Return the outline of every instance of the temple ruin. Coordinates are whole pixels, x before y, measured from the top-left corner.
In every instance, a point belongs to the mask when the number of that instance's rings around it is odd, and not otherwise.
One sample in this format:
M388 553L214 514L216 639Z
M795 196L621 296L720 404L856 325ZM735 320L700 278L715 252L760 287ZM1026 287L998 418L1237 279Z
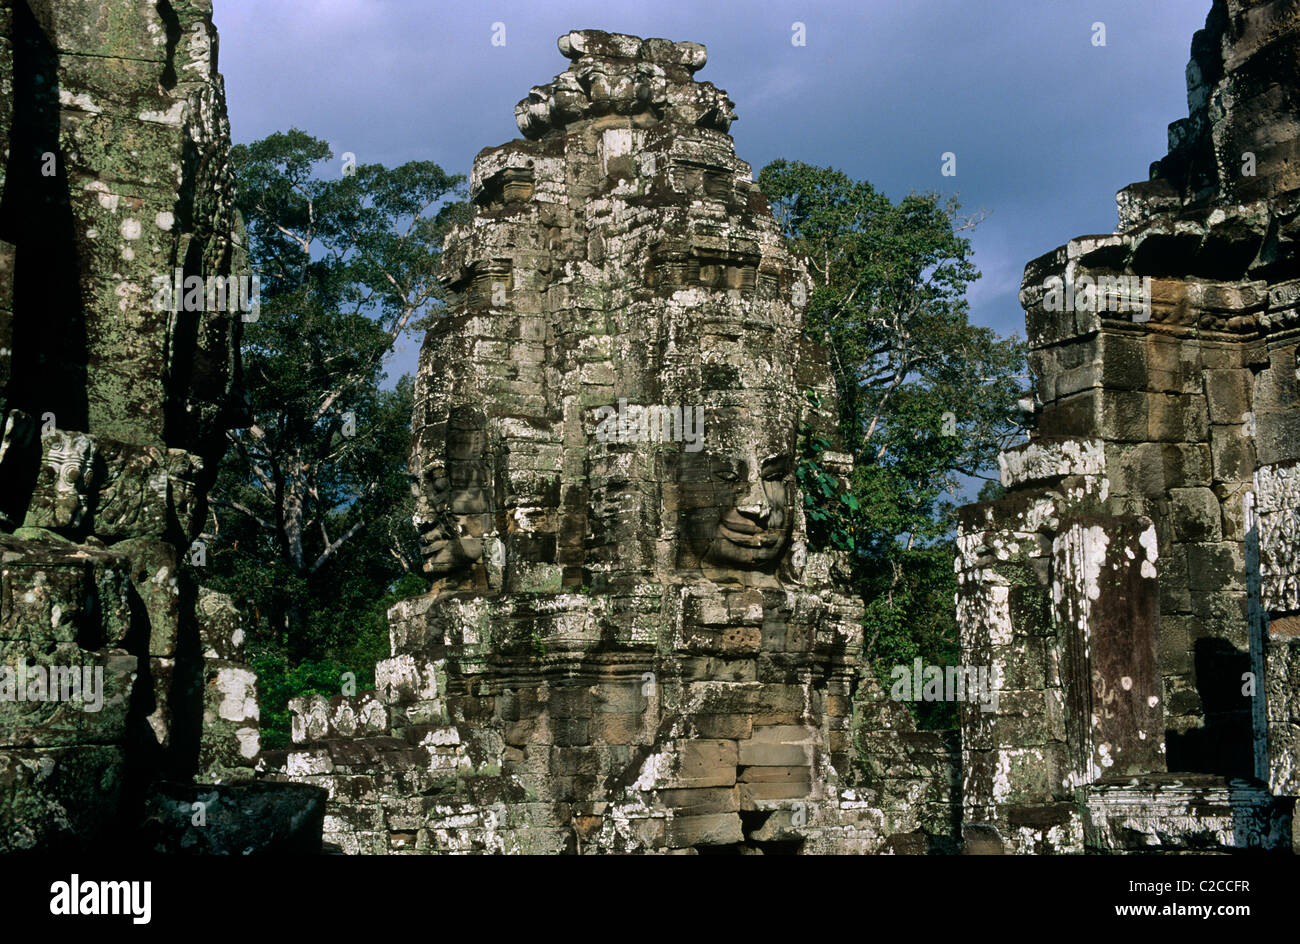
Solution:
M734 116L726 93L692 78L707 58L701 45L579 30L558 41L571 67L516 106L522 139L478 154L470 183L476 217L447 238L442 273L455 301L426 337L418 375L411 461L429 592L391 611L392 657L377 667L377 691L370 696L302 699L292 706L298 747L286 760L293 778L331 790L325 837L349 852L428 851L560 852L782 849L874 852L889 835L876 800L853 793L851 710L861 656L860 603L843 591L841 556L811 547L793 473L801 428L834 439L835 393L823 350L803 337L803 302L812 283L786 250L768 207L726 132ZM878 723L909 727L903 707L884 703ZM846 473L849 457L832 453L829 468Z
M238 342L243 312L156 302L159 279L246 276L242 224L233 208L227 117L209 3L4 1L0 10L0 423L0 852L98 848L223 851L318 848L322 800L313 788L253 783L259 748L255 677L243 662L241 617L228 598L200 587L191 548L206 515L206 494L241 406ZM49 682L71 675L90 681L54 696ZM191 829L197 803L203 805L206 829Z
M1080 237L1028 264L1022 287L1038 412L1032 439L1000 457L1006 499L963 509L958 539L959 615L963 661L1001 666L1004 680L999 713L962 712L963 831L968 843L1013 852L1160 851L1291 847L1297 780L1298 528L1300 261L1296 251L1300 140L1296 106L1300 16L1293 4L1216 0L1187 67L1189 116L1170 125L1170 154L1152 165L1151 178L1118 193L1119 226L1115 234Z
M857 603L844 595L838 555L812 547L790 473L800 429L831 436L834 393L820 350L801 335L804 270L782 248L766 206L725 132L734 116L727 95L691 77L705 62L703 47L581 30L559 39L571 68L515 107L523 139L479 154L472 175L476 219L449 238L444 264L457 305L425 339L411 465L432 592L392 611L393 658L381 664L374 696L297 702L291 775L331 790L326 837L348 851L1047 852L1202 851L1290 847L1296 788L1294 486L1296 415L1294 91L1274 84L1279 61L1294 64L1297 18L1277 4L1217 3L1193 45L1188 118L1171 126L1171 151L1146 182L1122 190L1117 233L1078 239L1028 265L1023 288L1037 403L1031 440L1001 456L1006 499L963 509L957 545L962 661L998 678L998 706L963 703L960 732L918 732L861 665ZM669 436L626 433L684 417L698 404L706 420L700 453ZM617 402L619 437L598 435Z
M255 677L244 663L242 618L229 599L202 588L192 553L227 430L242 423L239 336L247 305L190 305L171 285L248 276L242 223L233 206L227 119L209 2L0 0L0 659L81 700L0 696L0 851L132 848L204 852L316 850L350 853L1135 853L1295 849L1300 774L1300 146L1296 120L1300 10L1282 0L1215 0L1187 67L1189 116L1171 125L1169 153L1118 196L1118 230L1076 239L1028 264L1022 286L1034 387L1031 437L999 458L1005 497L961 509L955 563L962 666L996 681L995 701L964 701L958 731L921 731L869 667L845 552L825 548L808 522L795 470L812 437L832 444L819 461L844 483L852 457L836 449L837 394L824 350L806 336L804 307L812 284L727 133L736 116L727 93L694 77L707 63L703 45L580 29L557 41L569 67L515 106L521 138L477 154L471 178L472 218L451 232L441 260L449 307L427 332L419 359L409 465L427 591L389 611L391 655L376 667L374 691L292 701L293 748L261 752ZM216 828L192 827L196 802Z

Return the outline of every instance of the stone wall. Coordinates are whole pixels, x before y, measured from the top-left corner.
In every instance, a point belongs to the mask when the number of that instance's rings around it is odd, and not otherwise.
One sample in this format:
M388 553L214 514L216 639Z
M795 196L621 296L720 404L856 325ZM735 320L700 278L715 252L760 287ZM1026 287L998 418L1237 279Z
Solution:
M209 304L160 299L159 285L249 274L227 157L230 139L208 0L67 3L56 0L4 0L0 12L0 423L0 674L0 739L0 850L97 847L110 841L217 850L247 810L231 787L213 787L213 829L195 834L191 802L167 799L173 791L188 798L191 778L251 780L259 749L255 679L243 664L243 632L229 599L199 589L189 550L206 516L205 496L240 406L238 340L243 314ZM103 706L31 686L55 668L103 670ZM256 843L295 841L309 847L320 804L309 792L270 788L301 816L291 830ZM152 824L144 841L135 827L147 814ZM259 794L262 813L277 803Z
M959 537L959 618L965 662L993 659L1009 672L997 717L963 716L965 829L1016 851L1288 845L1295 770L1294 657L1294 499L1288 480L1300 450L1296 256L1296 68L1300 15L1290 3L1216 0L1188 67L1189 117L1170 127L1170 155L1152 166L1152 179L1119 193L1120 227L1114 235L1081 237L1027 265L1022 288L1038 412L1032 440L1002 457L1006 500L964 509Z

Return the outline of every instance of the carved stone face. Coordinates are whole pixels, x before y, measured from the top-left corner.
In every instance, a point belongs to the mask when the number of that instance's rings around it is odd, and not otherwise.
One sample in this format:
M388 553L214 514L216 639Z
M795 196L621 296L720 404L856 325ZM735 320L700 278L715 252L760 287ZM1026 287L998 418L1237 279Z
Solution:
M792 435L773 429L754 429L751 419L728 446L717 443L707 435L703 451L682 454L679 470L679 498L685 541L699 563L737 570L766 569L774 565L789 545L793 518L790 507L794 492ZM741 420L737 410L732 417Z
M468 568L483 556L484 533L490 528L491 486L489 465L486 458L487 446L486 423L482 414L472 410L454 408L448 418L445 459L426 468L418 484L415 524L419 532L425 573L435 579Z
M95 451L94 441L88 436L56 430L43 440L43 458L26 523L32 526L51 528L77 528L88 512L92 470Z

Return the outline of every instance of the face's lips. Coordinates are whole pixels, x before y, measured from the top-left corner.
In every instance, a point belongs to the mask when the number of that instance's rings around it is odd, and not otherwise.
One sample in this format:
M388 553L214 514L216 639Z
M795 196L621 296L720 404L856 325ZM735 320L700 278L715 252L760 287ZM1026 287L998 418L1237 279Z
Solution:
M445 527L435 526L421 532L420 539L426 553L437 553L449 547L452 542L452 537Z
M759 536L742 536L729 532L725 529L720 529L719 536L728 543L742 547L753 549L761 549L771 544L773 542L765 540Z
M751 524L744 526L744 531L740 530L729 521L719 523L718 532L719 537L731 543L741 547L756 549L766 549L774 547L780 543L784 534L783 530L757 527Z
M720 525L726 529L741 535L749 535L758 534L766 529L749 519L730 513L721 518Z
M424 560L422 568L426 573L435 576L442 575L450 572L456 568L461 557L456 546L451 540L438 536L431 536L422 541L421 550Z
M450 565L455 562L456 556L449 544L444 542L433 546L426 546L423 550L427 565Z

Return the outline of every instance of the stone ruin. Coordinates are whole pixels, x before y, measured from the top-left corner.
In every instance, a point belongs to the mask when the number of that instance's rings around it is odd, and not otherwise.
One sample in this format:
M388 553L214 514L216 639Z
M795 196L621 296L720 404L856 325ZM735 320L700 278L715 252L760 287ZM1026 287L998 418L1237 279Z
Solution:
M1300 125L1297 121L1300 12L1294 3L1215 0L1205 28L1196 34L1187 71L1189 116L1170 125L1170 154L1152 165L1150 180L1121 190L1116 233L1078 238L1028 264L1020 297L1026 312L1037 406L1036 429L1029 442L1000 457L1005 499L963 508L958 539L958 607L963 662L998 665L1003 675L999 712L964 711L961 725L963 834L968 848L1013 852L1149 851L1287 848L1293 844L1291 811L1300 787L1300 366L1300 216Z
M318 848L322 800L312 788L253 782L259 747L255 678L243 662L241 617L228 598L199 587L191 549L206 516L206 494L241 406L238 344L242 314L200 306L154 304L159 283L247 275L242 225L234 209L225 103L209 0L82 2L0 1L0 592L0 851L98 848L221 851ZM195 803L204 803L206 828L193 828Z
M454 301L426 336L418 371L411 460L428 593L390 611L392 656L378 665L373 694L291 702L296 747L284 760L291 778L330 790L325 838L347 852L876 851L929 816L937 833L953 834L955 754L940 735L916 734L903 707L882 701L857 731L850 726L861 666L861 605L845 588L843 557L812 546L794 473L803 434L835 439L835 392L824 350L803 335L803 304L812 285L801 262L788 254L769 208L726 132L735 115L725 92L692 78L707 60L704 46L587 30L559 38L570 68L515 107L523 138L478 154L470 183L475 216L446 240L443 277ZM854 768L854 735L946 771L926 797L926 781L893 769L867 779ZM851 469L847 454L829 453L824 464L841 477Z
M523 138L478 154L471 179L475 216L450 235L443 260L450 312L429 331L420 357L410 466L429 593L397 604L374 692L294 701L292 751L258 754L255 679L243 663L239 615L228 599L200 588L189 559L227 427L240 422L238 313L149 304L156 276L234 277L248 271L226 161L228 130L208 2L0 0L0 480L0 664L104 668L103 709L0 698L0 851L133 845L168 850L310 849L323 835L340 852L1142 852L1289 848L1300 781L1300 466L1296 86L1300 15L1291 3L1218 0L1192 46L1188 118L1171 125L1170 153L1120 196L1117 233L1077 239L1028 265L1023 287L1037 403L1031 440L1001 456L1005 498L961 511L956 562L962 663L996 670L998 710L965 702L959 732L920 731L864 665L860 603L848 588L845 559L811 534L794 471L811 435L835 442L836 394L823 350L803 336L808 281L726 133L735 116L726 93L692 77L706 63L704 46L585 30L559 39L570 67L515 108ZM832 450L821 461L843 482L852 461ZM209 829L191 827L194 801L209 804Z
M1029 264L1023 287L1037 404L1030 441L1000 457L1006 498L962 509L956 566L963 665L991 668L999 688L997 710L964 702L959 732L918 732L861 664L860 606L845 590L843 558L811 542L792 468L809 431L833 439L835 393L822 351L801 335L807 273L783 248L768 208L725 132L734 116L726 94L691 77L706 61L702 46L581 30L558 41L571 67L515 108L523 139L480 153L471 178L476 217L449 238L443 263L455 302L422 349L411 460L430 593L392 609L392 658L379 665L375 693L295 702L291 777L330 790L326 838L348 852L1137 852L1290 847L1297 782L1297 403L1295 93L1297 18L1287 4L1218 2L1193 45L1188 118L1171 127L1171 149L1146 182L1122 190L1117 234L1079 239ZM851 461L830 457L842 480Z

